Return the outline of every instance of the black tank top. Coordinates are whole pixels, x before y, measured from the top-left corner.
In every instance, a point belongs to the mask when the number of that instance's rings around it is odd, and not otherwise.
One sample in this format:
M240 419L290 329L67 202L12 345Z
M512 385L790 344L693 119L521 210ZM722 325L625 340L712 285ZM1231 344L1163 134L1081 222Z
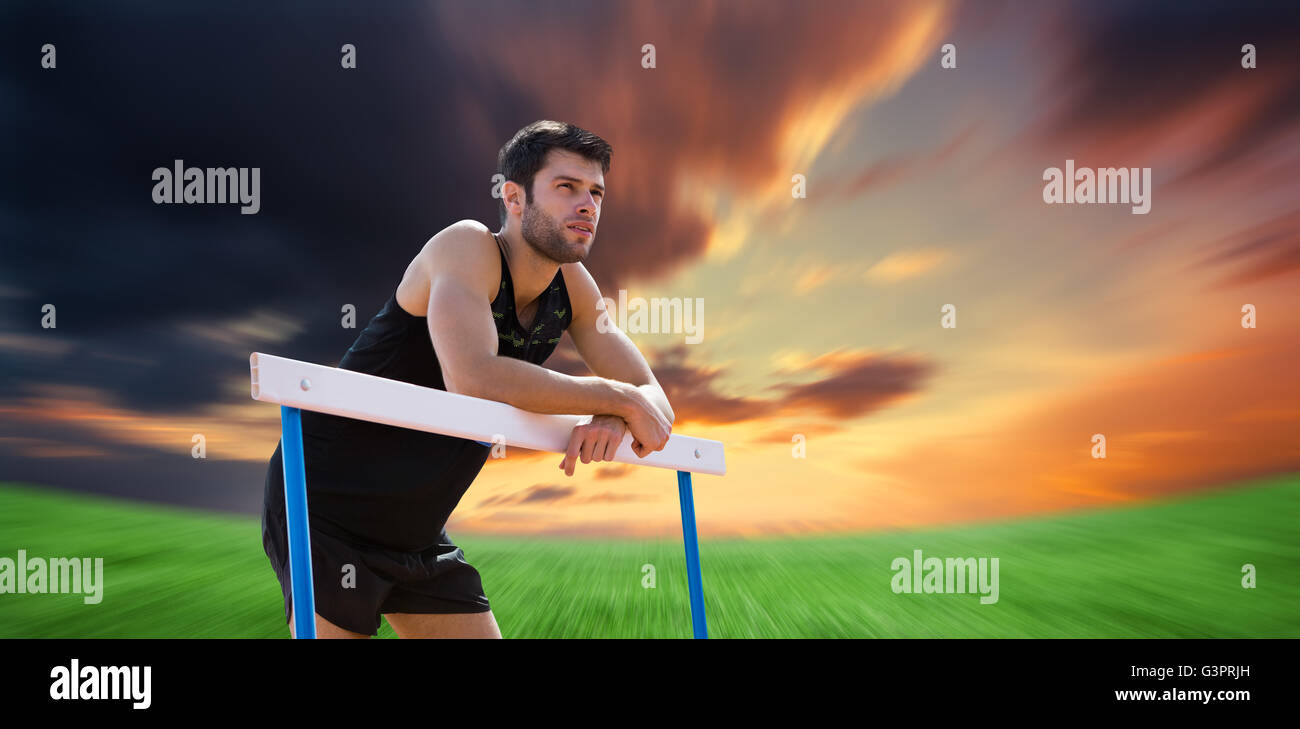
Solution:
M400 307L395 290L381 310L360 334L339 364L341 368L445 390L443 376L431 341L426 318L414 316ZM498 243L502 279L491 308L498 335L498 356L506 356L541 365L555 349L572 319L572 313L562 271L558 271L548 287L542 292L536 314L529 330L525 330L517 318L513 283L504 252Z
M302 415L305 467L312 527L369 546L415 552L435 545L446 521L486 461L491 448L474 441L303 410ZM394 292L346 352L338 367L437 389L446 389L425 317L416 317L400 307ZM501 283L491 308L498 335L497 354L541 365L554 350L572 319L571 305L561 270L541 294L533 324L525 331L516 316L513 283L505 255L498 242L501 261ZM279 446L269 464L265 498L268 513L283 515L283 471Z

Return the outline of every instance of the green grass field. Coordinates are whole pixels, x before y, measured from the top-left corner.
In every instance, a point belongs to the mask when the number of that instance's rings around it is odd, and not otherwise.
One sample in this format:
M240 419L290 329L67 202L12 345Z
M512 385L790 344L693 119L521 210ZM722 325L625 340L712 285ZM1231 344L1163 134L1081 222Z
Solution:
M711 637L1299 637L1300 620L1300 474L1229 487L1148 505L970 527L840 536L747 540L705 540L702 544L702 572ZM31 557L104 557L103 602L89 606L74 594L0 594L0 637L287 637L278 585L261 548L259 519L124 502L22 485L0 485L0 557L15 559L21 547ZM690 626L682 548L678 540L647 541L522 539L452 534L480 573L505 637L690 637ZM999 557L999 601L985 606L974 594L895 594L890 588L892 559L911 556L915 548L932 557ZM1242 588L1242 565L1250 563L1257 569L1257 588ZM657 588L642 588L642 564L657 567ZM393 636L386 622L379 635Z

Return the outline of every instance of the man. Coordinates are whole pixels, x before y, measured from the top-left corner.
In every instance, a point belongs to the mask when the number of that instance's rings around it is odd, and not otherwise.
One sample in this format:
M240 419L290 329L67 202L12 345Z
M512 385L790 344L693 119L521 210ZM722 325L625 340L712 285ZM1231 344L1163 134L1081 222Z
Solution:
M642 457L665 446L675 415L643 356L626 336L609 322L597 329L601 293L582 263L594 243L612 150L602 138L570 124L540 120L520 130L499 152L501 232L493 233L477 221L461 220L435 235L412 260L395 291L344 356L339 367L497 401L539 413L595 413L590 423L576 426L560 467L571 477L578 461L609 461L629 430L634 451ZM317 636L365 638L377 632L382 614L400 637L501 637L478 573L444 531L445 522L486 461L491 447L475 441L302 411L304 453L309 504ZM286 619L292 628L293 616L284 510L282 457L278 446L268 466L263 521L263 545L283 588ZM567 330L593 376L573 377L540 367Z

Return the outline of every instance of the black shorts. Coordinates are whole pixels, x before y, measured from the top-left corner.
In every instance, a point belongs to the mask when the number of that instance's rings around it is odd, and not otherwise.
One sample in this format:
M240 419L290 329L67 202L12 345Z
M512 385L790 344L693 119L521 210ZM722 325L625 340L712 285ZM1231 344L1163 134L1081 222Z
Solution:
M462 550L442 530L438 544L420 552L400 552L362 544L341 534L324 532L314 523L310 530L315 612L333 624L352 632L370 635L377 634L383 613L413 613L422 614L477 613L491 610L478 571L468 563ZM263 512L263 544L282 589L286 624L291 616L292 598L286 531L282 513Z

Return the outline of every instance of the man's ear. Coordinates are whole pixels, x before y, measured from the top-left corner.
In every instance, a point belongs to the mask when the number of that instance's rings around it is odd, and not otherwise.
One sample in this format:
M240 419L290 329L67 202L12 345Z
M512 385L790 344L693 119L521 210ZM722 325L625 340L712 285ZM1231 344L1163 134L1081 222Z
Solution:
M515 182L507 179L503 184L501 191L503 203L509 212L510 205L513 203L518 203L522 209L526 195L522 186Z
M515 187L516 187L515 183L506 180L502 188L502 201L507 211L507 215L510 211L510 208L516 195Z

